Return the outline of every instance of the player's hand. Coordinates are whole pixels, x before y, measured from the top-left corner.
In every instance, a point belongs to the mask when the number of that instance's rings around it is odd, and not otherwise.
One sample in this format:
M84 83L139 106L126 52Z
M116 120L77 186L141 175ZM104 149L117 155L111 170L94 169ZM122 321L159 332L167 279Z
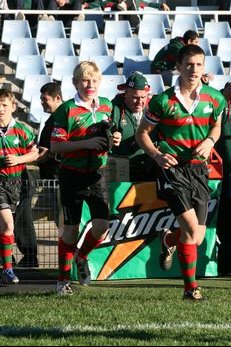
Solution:
M6 166L15 166L19 164L18 156L12 155L13 154L9 154L5 156L5 162Z
M164 154L160 152L155 155L154 159L158 165L164 169L168 169L178 164L178 161L172 155L168 154Z
M117 131L113 133L113 145L115 146L119 146L121 142L122 136L123 135L119 132Z
M199 144L195 149L193 152L193 156L195 157L199 157L204 158L205 161L209 158L211 151L214 146L214 143L208 138L207 138Z

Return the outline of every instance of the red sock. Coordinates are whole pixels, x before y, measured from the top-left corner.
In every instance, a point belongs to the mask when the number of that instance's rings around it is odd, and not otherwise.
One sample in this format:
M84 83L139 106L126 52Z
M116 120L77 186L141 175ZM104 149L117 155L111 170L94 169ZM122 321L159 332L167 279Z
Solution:
M59 262L59 281L68 280L70 279L70 272L74 255L76 250L76 244L72 245L67 244L61 239L63 238L59 238L58 246Z
M166 246L171 247L172 247L176 245L177 245L180 237L180 234L181 232L179 228L174 231L170 233L167 233L164 241L166 245Z
M183 243L179 240L178 247L178 256L180 264L181 270L183 276L185 291L187 291L193 288L197 288L196 275L197 251L197 246L194 244L189 244Z
M78 255L80 258L85 259L86 259L88 254L94 249L98 246L100 245L103 240L103 239L98 240L94 238L93 234L92 236L91 228L87 233L85 237L82 245L79 250Z
M11 235L0 234L0 257L2 258L2 262L3 270L10 268L12 268L12 246L14 242L14 237L15 236Z

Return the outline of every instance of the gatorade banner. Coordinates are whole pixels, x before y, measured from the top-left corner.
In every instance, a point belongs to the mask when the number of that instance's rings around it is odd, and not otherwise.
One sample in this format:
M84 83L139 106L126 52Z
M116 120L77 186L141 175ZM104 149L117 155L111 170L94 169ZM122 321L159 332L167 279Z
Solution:
M156 186L155 182L143 182L139 183L121 182L110 183L110 230L108 236L101 245L90 253L89 258L89 265L91 272L91 276L93 280L110 280L127 279L160 278L181 277L176 251L174 255L174 263L172 268L169 272L164 272L159 265L160 243L158 234L163 228L172 229L177 227L177 223L171 211L163 200L159 200L156 195ZM216 216L220 186L220 180L210 180L209 184L211 191L211 199L209 203L209 209L206 234L203 244L198 249L197 275L201 277L212 276L217 276L216 247ZM80 246L86 233L91 227L89 212L87 205L84 205L82 220L82 232L79 243ZM78 279L75 263L73 264L71 277L73 281Z

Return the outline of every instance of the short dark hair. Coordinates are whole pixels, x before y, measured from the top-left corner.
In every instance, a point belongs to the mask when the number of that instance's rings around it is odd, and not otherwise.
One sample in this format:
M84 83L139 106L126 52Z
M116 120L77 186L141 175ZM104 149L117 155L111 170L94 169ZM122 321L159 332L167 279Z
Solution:
M59 95L60 95L62 99L62 93L61 88L59 84L55 82L50 82L46 84L41 87L40 92L41 93L45 93L54 98L55 97Z
M190 44L191 45L187 45L181 48L179 51L177 59L177 62L181 64L183 60L186 56L203 55L205 56L205 53L203 49L199 46L198 45Z
M196 40L194 39L199 38L199 36L197 32L192 30L189 30L185 32L183 36L184 45L185 44L187 44L189 40Z

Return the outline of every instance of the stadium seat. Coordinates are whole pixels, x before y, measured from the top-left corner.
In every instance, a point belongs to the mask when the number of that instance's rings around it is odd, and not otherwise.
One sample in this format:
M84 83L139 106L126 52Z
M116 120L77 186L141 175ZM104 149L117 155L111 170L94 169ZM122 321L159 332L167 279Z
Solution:
M1 43L6 45L10 45L13 38L31 38L32 36L30 26L28 21L26 20L4 20L3 23L2 34L1 39Z
M98 7L94 8L94 11L98 11L103 13L101 14L88 14L86 10L85 14L85 21L95 21L97 25L99 33L103 33L104 29L104 11L102 11L101 7Z
M154 94L158 94L164 91L165 89L165 88L162 76L159 74L144 74L148 82L151 87L151 93Z
M48 73L46 66L46 64L43 56L39 55L20 55L16 64L16 70L15 75L16 79L21 80L25 80L25 78L29 75L33 74L40 75L47 75Z
M30 103L32 99L32 96L35 95L37 96L40 95L40 89L43 85L47 83L52 82L52 79L50 75L38 75L30 74L28 75L27 75L24 81L22 96L22 99L27 102Z
M142 43L142 44L146 45L150 45L150 42L152 38L167 38L167 37L164 26L162 22L158 20L154 20L156 21L150 22L141 21L139 26L138 33L138 37Z
M219 75L224 75L225 73L224 67L220 57L218 56L205 56L205 73L211 73Z
M11 42L9 52L9 57L8 55L9 61L10 61L17 64L18 56L23 55L40 55L39 49L36 41L35 38L13 38Z
M126 37L119 37L121 38L117 38L115 45L114 52L114 59L119 63L123 64L124 60L125 57L133 55L134 56L144 55L143 47L141 42L139 38L138 37L134 38Z
M223 88L224 88L225 84L228 82L230 82L231 84L231 75L214 75L214 79L209 81L209 85L219 90Z
M77 64L78 65L80 61L80 60L78 56L56 56L54 59L52 66L52 70L51 75L53 80L60 81L62 81L63 76L73 76L73 71Z
M152 38L150 42L149 48L149 52L148 55L150 60L153 61L153 60L155 56L159 51L160 49L168 44L170 40L169 38Z
M129 21L128 20L112 21L107 21L109 20L105 21L104 36L105 41L106 39L107 44L111 45L115 45L116 43L117 38L133 38L131 26Z
M208 39L209 43L212 45L218 45L219 38L230 38L231 36L231 32L229 23L225 21L221 21L219 22L205 22L204 28L204 32L203 37Z
M144 22L148 22L155 23L156 21L160 21L162 22L165 29L165 31L167 31L171 29L171 25L170 21L169 16L168 14L161 14L158 9L155 10L154 8L146 6L143 10L144 10L144 14L142 16L142 21ZM147 11L154 11L157 13L155 15L147 13L149 12Z
M99 55L101 56L105 55L109 55L109 52L107 44L104 38L95 38L93 39L82 39L80 47L79 54L81 60L86 59L91 59L92 54L93 55L95 56Z
M75 53L73 45L70 39L68 38L48 38L47 41L45 48L44 57L46 62L52 64L56 56L75 56Z
M196 23L197 27L199 30L203 30L204 26L200 13L196 14L176 14L175 17L175 21L177 16L181 21L183 15L184 16L187 18L190 18L187 16L190 16ZM181 12L194 11L198 11L201 9L197 6L176 6L175 9L176 11Z
M34 96L33 94L30 103L28 118L28 122L39 123L40 125L42 118L44 122L49 118L50 114L43 111L43 107L42 107L40 98L40 94L35 94Z
M225 63L230 63L231 61L231 38L219 38L218 42L217 51L216 55L220 57L222 62Z
M193 21L187 20L189 21L183 21L185 22L179 21L174 21L172 25L171 36L171 38L176 38L174 37L180 36L182 37L186 31L191 30L192 30L198 33L198 29L196 24L194 20Z
M65 101L69 99L73 98L76 93L76 89L73 84L72 80L72 76L63 76L63 78L61 82L61 89L64 102Z
M205 55L212 56L213 54L211 46L208 40L209 39L203 38L199 38L199 46L204 50L205 54Z
M86 21L72 21L72 23L70 31L70 36L71 42L75 45L80 46L82 39L86 39L87 38L91 39L95 38L99 38L99 31L95 20L90 20Z
M123 68L122 73L126 78L134 71L139 71L143 73L144 74L150 74L151 72L151 62L148 57L149 56L126 56L124 60Z
M66 35L64 26L63 21L59 20L52 21L46 20L39 20L38 23L36 35L36 40L38 44L42 45L46 45L48 37L49 38L66 38Z
M91 60L95 62L99 67L103 75L118 75L117 63L116 62L112 56L108 56L104 55L106 56L91 56Z
M105 97L106 97L111 100L115 97L115 95L119 93L119 91L117 88L118 85L126 82L126 79L124 75L103 75L101 83L99 89L99 95Z

